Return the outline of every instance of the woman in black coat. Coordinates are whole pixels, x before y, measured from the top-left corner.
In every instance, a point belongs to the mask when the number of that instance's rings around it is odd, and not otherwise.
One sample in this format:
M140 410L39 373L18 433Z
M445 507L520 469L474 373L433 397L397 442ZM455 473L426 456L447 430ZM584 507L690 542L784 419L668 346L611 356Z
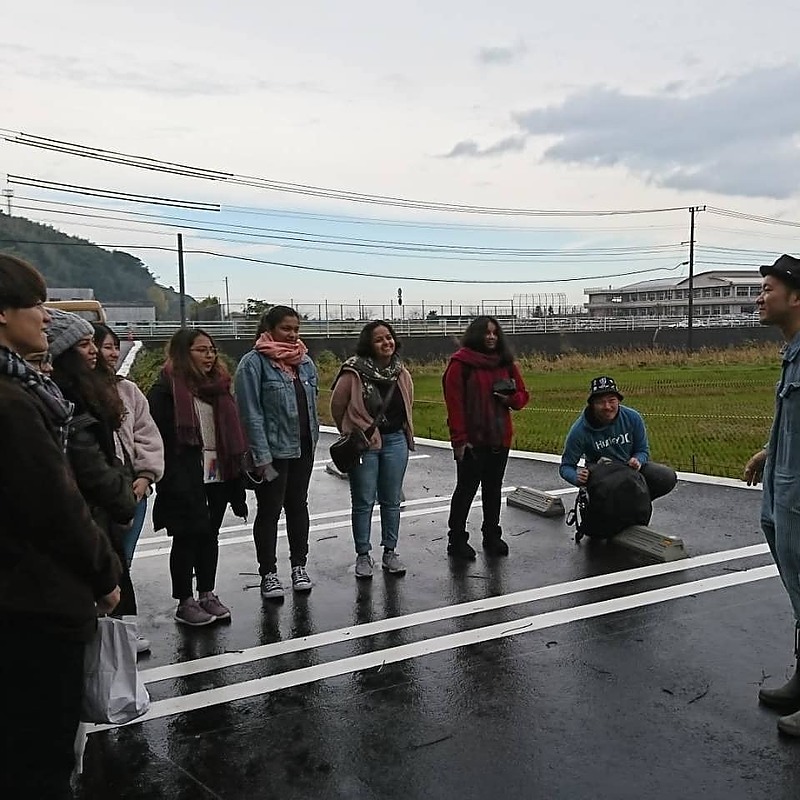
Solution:
M192 627L230 619L230 610L222 604L214 592L218 560L218 535L228 504L237 516L247 519L247 510L242 464L247 448L230 388L231 378L219 357L212 338L200 329L182 329L173 336L168 346L167 361L161 375L148 394L151 413L164 441L165 465L164 477L157 485L153 514L154 530L165 528L172 540L170 563L173 596L179 604L175 614L176 621ZM194 597L193 576L196 576L198 598Z
M135 595L125 560L120 527L129 524L135 512L136 498L133 492L130 469L116 457L113 437L124 411L116 393L112 393L94 369L98 352L93 340L93 328L89 322L73 313L53 309L49 311L51 322L47 329L48 347L53 366L52 379L60 388L65 398L74 405L74 414L68 430L67 453L78 487L90 508L94 520L107 535L115 552L123 564L123 573L120 580L121 600L114 612L115 616L135 616L137 612ZM140 652L149 648L140 645Z

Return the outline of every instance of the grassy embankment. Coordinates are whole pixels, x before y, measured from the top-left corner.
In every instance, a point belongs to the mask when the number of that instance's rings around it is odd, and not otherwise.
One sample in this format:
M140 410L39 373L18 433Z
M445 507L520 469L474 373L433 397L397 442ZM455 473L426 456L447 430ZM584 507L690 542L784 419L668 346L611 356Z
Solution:
M531 395L530 406L515 415L514 448L553 453L560 452L568 427L583 408L590 379L597 374L613 374L626 398L626 402L644 414L648 427L653 458L683 470L738 477L747 458L766 441L773 407L774 387L779 371L779 358L774 344L735 349L698 352L690 357L684 354L653 351L628 351L609 354L601 358L574 354L555 359L537 356L522 357L520 365ZM418 436L445 439L447 434L440 379L446 362L430 364L411 364L416 396L414 416ZM321 374L319 407L321 419L329 425L328 403L330 386L339 364L325 354L318 360ZM148 352L136 364L133 377L146 387L160 356Z

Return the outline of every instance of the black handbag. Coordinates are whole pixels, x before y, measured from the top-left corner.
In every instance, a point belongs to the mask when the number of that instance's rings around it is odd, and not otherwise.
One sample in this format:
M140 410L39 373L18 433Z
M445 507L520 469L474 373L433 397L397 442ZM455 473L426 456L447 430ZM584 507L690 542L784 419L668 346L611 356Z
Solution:
M347 473L360 463L363 455L369 448L369 442L377 427L380 420L389 404L396 387L396 380L391 385L371 426L365 431L358 429L344 433L330 446L329 451L332 462L340 472Z

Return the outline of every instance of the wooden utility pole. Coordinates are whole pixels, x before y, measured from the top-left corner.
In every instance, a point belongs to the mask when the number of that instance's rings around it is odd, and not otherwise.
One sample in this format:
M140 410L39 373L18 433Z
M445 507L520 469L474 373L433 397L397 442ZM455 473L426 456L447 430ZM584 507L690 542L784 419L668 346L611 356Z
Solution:
M697 212L705 210L705 206L697 207L693 206L689 208L690 219L689 255L688 308L687 349L688 354L693 353L693 331L694 309L694 256L695 234L695 216Z
M184 258L183 247L183 238L181 233L177 234L178 257L179 287L180 324L182 329L186 327L186 306L185 283Z

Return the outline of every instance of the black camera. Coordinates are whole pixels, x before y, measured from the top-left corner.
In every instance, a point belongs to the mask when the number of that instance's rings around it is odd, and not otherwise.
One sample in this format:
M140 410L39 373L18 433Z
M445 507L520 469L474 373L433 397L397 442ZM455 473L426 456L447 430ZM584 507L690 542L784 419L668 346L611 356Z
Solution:
M507 378L505 379L497 380L492 385L492 392L496 394L511 395L517 391L515 380L511 378Z

